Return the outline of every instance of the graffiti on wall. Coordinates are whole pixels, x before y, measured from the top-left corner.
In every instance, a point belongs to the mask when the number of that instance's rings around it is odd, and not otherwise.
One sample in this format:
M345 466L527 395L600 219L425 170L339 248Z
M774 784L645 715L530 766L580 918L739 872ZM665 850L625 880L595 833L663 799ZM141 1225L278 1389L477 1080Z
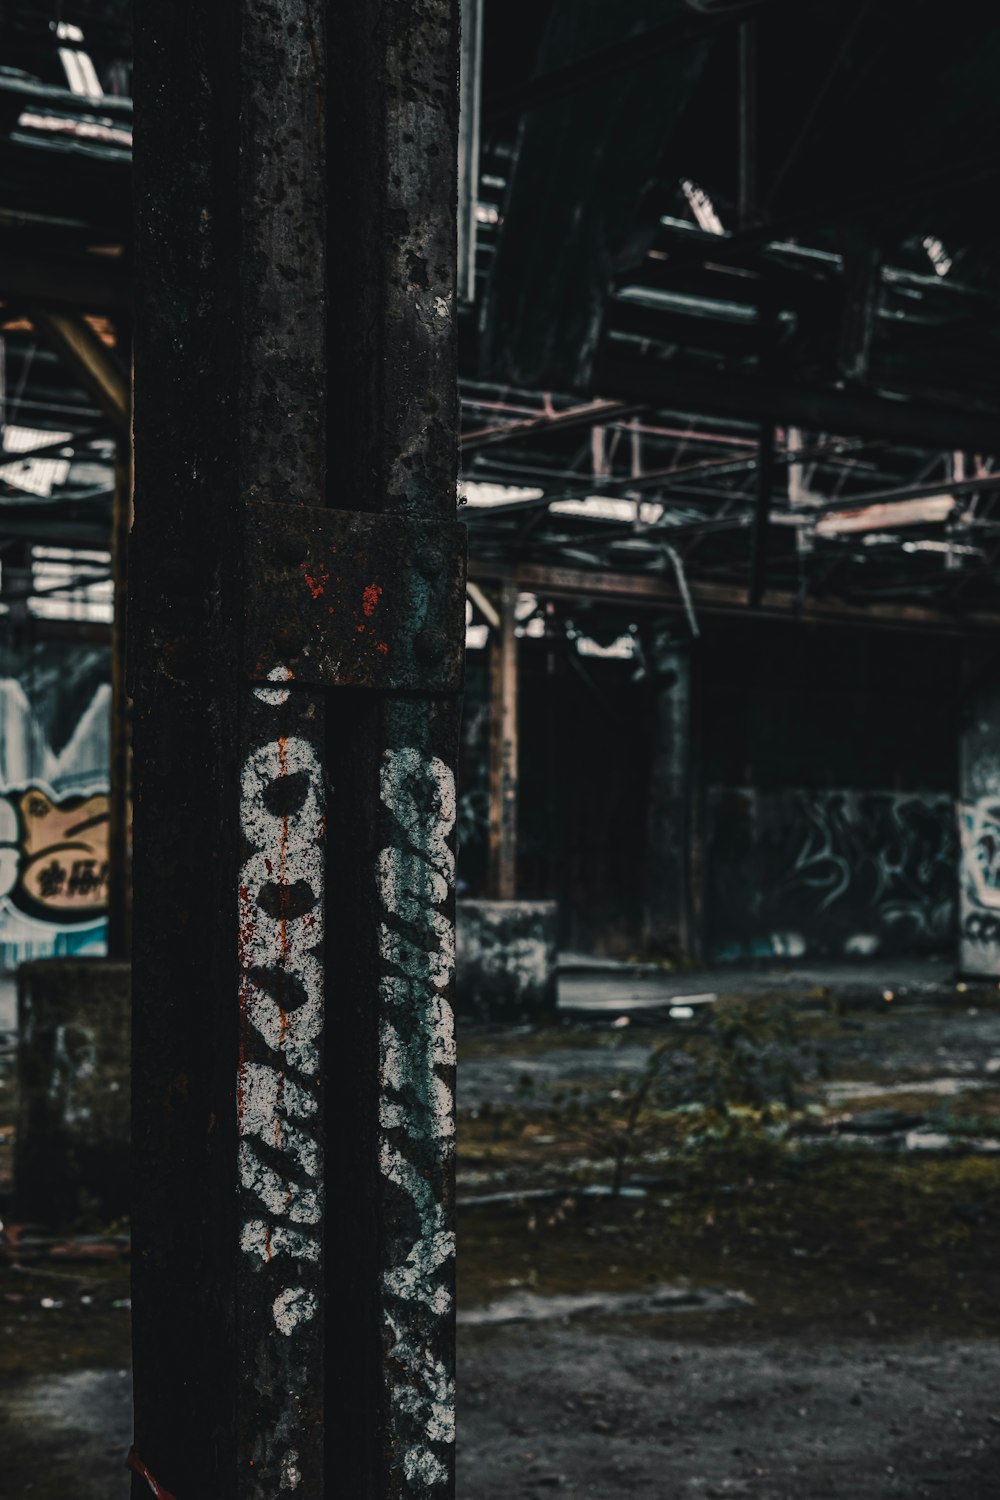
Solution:
M962 949L961 967L966 972L1000 973L1000 796L985 796L960 808L961 860L960 932Z
M17 672L0 677L0 969L11 970L23 959L70 952L103 950L108 890L108 788L110 705L107 652L99 650L74 650L46 643L19 662Z
M61 800L46 786L32 785L20 791L9 791L0 797L0 896L8 898L15 911L44 922L72 925L102 917L107 907L108 877L108 795L104 792L88 797L74 796Z
M712 788L708 800L708 911L713 954L719 960L758 956L854 956L947 949L955 934L954 873L957 854L954 803L947 794L913 792L791 789L768 793L747 789Z

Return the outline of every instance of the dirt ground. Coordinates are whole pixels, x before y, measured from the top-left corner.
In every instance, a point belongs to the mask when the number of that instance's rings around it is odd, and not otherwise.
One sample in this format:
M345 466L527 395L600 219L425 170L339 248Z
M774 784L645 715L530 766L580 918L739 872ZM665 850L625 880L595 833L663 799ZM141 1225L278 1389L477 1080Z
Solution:
M546 1493L599 1497L752 1496L765 1500L867 1500L885 1496L995 1500L1000 1442L1000 1005L996 991L953 990L911 1003L870 997L849 1004L827 986L794 995L756 994L750 1013L724 999L704 1035L704 1010L674 1021L663 1014L579 1017L552 1028L467 1033L459 1041L459 1500L516 1500ZM127 1265L70 1266L42 1258L21 1269L0 1265L0 1497L124 1500L128 1492L122 1461L129 1436ZM713 1076L743 1103L712 1097ZM731 1036L758 1036L745 1056Z
M673 1334L674 1319L623 1324L603 1322L542 1330L522 1327L463 1334L459 1409L458 1494L468 1500L502 1500L549 1493L595 1497L631 1496L648 1500L687 1497L752 1496L759 1500L874 1500L889 1497L992 1500L997 1494L999 1344L917 1339L903 1343L758 1337L748 1340L691 1332L682 1341Z
M866 1500L890 1496L991 1500L1000 1493L1000 1274L1000 1009L992 992L955 991L935 1003L839 1005L835 992L796 996L796 1030L804 1049L824 1056L783 1125L690 1146L664 1117L627 1166L631 1196L608 1199L608 1112L625 1112L652 1051L670 1031L656 1017L539 1033L480 1034L466 1039L460 1071L460 1271L459 1494L465 1500L507 1500L551 1492L583 1496L754 1496L766 1500ZM575 1089L592 1107L583 1129L563 1101Z

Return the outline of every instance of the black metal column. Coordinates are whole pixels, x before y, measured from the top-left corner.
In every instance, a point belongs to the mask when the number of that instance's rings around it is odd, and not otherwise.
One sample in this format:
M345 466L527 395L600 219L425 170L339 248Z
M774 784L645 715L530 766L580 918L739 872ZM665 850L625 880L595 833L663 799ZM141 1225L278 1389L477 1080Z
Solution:
M458 24L452 0L389 4L184 0L137 15L136 91L138 252L135 521L130 594L135 719L134 1034L136 1466L180 1500L294 1496L446 1497L453 1492L453 971L454 788L464 616L463 535L454 518L457 418L454 322Z
M652 693L652 715L644 877L643 939L647 952L675 960L691 958L692 934L689 848L692 795L691 698L691 644L679 645L663 622L654 626L646 638L646 655Z

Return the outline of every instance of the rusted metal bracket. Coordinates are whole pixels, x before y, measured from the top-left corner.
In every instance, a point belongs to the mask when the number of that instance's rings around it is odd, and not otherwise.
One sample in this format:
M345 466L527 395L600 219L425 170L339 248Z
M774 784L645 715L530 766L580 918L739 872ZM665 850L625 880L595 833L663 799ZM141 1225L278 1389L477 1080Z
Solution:
M462 690L462 632L455 619L464 619L465 579L465 527L460 524L336 510L332 508L258 502L248 504L245 553L247 608L244 641L244 667L251 681L299 683L309 687L363 686L383 691L415 691L432 695Z

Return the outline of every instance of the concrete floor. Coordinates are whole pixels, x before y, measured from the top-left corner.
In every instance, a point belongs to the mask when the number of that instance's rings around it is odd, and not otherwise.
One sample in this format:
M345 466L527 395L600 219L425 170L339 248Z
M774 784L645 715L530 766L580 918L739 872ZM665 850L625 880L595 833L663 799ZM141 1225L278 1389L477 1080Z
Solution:
M460 1219L460 1265L470 1266L460 1307L459 1500L516 1500L550 1493L615 1500L747 1496L762 1500L995 1500L1000 1449L1000 1321L981 1311L998 1300L982 1279L992 1265L1000 1216L1000 1159L976 1164L951 1252L948 1224L935 1255L942 1307L927 1321L894 1245L877 1263L837 1261L810 1241L811 1169L801 1179L798 1227L776 1231L774 1272L782 1287L768 1303L769 1267L739 1257L762 1231L738 1208L734 1240L713 1248L715 1270L705 1271L705 1228L690 1242L676 1215L685 1191L675 1187L631 1263L627 1242L642 1202L613 1217L598 1203L575 1225L548 1230L528 1199L514 1212L468 1208ZM506 1197L570 1166L529 1122L567 1082L605 1090L643 1068L651 1039L670 1031L670 1005L705 995L813 994L815 1015L849 1015L832 1026L833 1079L816 1086L830 1110L894 1103L905 1088L907 1110L980 1108L1000 1114L1000 1004L987 989L958 990L948 964L818 966L676 974L610 966L588 973L567 964L559 985L564 1024L541 1035L526 1028L463 1037L459 1050L459 1201L501 1189ZM122 1462L130 1431L130 1383L124 1367L123 1286L96 1288L87 1308L0 1270L0 1499L125 1500L129 1490ZM637 1308L651 1282L647 1261L661 1281L687 1270L693 1295ZM469 1318L502 1297L520 1299L518 1320L491 1326ZM488 1112L500 1133L492 1154L469 1157ZM590 1292L620 1285L603 1310L575 1316ZM103 1343L88 1343L87 1320L105 1296ZM770 1182L750 1191L765 1208ZM697 1291L710 1283L739 1296ZM903 1161L903 1134L891 1140Z
M903 1345L874 1350L850 1341L804 1344L793 1341L693 1344L648 1321L624 1326L609 1324L462 1333L459 1387L458 1494L461 1500L502 1500L550 1494L617 1500L744 1496L767 1500L993 1500L997 1493L1000 1345L956 1342ZM63 1473L75 1500L126 1500L129 1482L121 1463L132 1430L128 1371L82 1371L29 1384L7 1400L0 1426L44 1434L47 1474L8 1489L0 1467L0 1496L49 1494L52 1473Z
M521 1329L463 1338L459 1404L458 1495L464 1500L504 1500L537 1495L664 1500L668 1497L753 1497L757 1500L994 1500L998 1493L1000 1344L922 1342L874 1349L853 1341L728 1343L723 1332L706 1347L676 1339L662 1324L580 1326L553 1330Z
M879 997L887 990L912 998L954 993L956 981L954 961L941 957L855 962L826 962L719 967L680 971L589 958L567 952L559 957L558 1004L562 1013L625 1013L660 1008L695 997L738 994L745 997L770 993L799 994L818 989L830 989L843 999L856 1000Z

